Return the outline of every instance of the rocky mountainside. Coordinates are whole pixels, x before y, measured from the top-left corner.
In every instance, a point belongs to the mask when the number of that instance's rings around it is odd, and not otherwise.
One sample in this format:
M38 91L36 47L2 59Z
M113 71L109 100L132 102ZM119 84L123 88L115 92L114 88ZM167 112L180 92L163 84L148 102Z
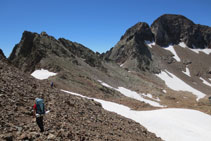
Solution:
M1 107L0 120L0 140L5 140L9 141L14 140L86 140L138 140L149 141L153 140L157 141L162 139L156 137L154 134L150 133L143 127L131 120L122 117L114 113L108 112L103 109L100 104L94 101L66 94L57 89L48 87L50 82L46 80L42 81L37 80L9 64L0 60L0 103ZM32 107L36 97L44 98L46 105L46 109L51 111L44 118L45 128L45 132L40 134L36 123L32 119Z

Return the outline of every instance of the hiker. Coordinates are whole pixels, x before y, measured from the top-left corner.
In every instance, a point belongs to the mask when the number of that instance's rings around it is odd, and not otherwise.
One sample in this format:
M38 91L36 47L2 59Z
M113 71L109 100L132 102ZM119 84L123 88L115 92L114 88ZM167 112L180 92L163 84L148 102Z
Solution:
M37 98L35 99L35 103L33 107L34 112L33 113L34 119L36 116L36 122L38 125L40 129L40 132L44 132L43 116L45 113L45 108L43 99Z
M54 86L54 83L52 81L51 83L51 88L55 87Z

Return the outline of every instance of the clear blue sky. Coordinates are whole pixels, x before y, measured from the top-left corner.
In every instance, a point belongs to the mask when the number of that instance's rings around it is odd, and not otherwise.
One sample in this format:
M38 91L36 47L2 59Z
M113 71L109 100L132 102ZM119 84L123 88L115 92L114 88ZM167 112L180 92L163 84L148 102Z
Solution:
M163 14L167 13L172 14L182 14L196 23L211 26L211 0L32 0L0 0L0 47L4 52L6 56L9 56L15 44L16 44L20 41L23 31L26 30L39 33L45 31L56 38L63 37L69 40L80 43L93 50L101 53L107 51L116 44L127 29L138 22L146 22L150 24L157 18Z

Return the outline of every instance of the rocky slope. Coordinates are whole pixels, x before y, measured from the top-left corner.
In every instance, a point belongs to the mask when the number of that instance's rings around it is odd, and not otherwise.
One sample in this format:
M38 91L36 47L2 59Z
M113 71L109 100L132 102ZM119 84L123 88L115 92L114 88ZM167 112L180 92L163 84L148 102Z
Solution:
M9 141L14 140L83 140L137 140L149 141L154 140L161 140L153 134L148 132L145 128L131 120L122 117L116 114L105 111L100 104L94 101L62 93L59 89L55 88L51 89L49 86L49 81L40 81L33 78L27 74L22 72L16 68L0 60L0 103L1 107L0 120L0 140L5 140ZM33 107L35 97L41 97L45 99L46 107L51 112L44 117L45 129L45 133L40 133L36 124L32 119L32 105Z

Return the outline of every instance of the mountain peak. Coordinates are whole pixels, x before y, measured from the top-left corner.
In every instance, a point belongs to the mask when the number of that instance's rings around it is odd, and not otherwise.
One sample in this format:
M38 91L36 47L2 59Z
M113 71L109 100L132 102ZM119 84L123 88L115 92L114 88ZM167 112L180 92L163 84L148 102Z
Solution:
M135 37L139 40L145 41L143 40L153 41L153 35L148 24L144 22L139 22L127 30L123 36L122 35L121 40L125 40L128 41L134 37Z
M204 48L211 47L211 31L210 27L196 24L195 23L184 16L180 15L168 14L164 14L154 21L151 26L152 33L154 34L155 40L156 43L161 46L167 46L170 44L177 44L180 42L185 42L189 47L194 48Z

